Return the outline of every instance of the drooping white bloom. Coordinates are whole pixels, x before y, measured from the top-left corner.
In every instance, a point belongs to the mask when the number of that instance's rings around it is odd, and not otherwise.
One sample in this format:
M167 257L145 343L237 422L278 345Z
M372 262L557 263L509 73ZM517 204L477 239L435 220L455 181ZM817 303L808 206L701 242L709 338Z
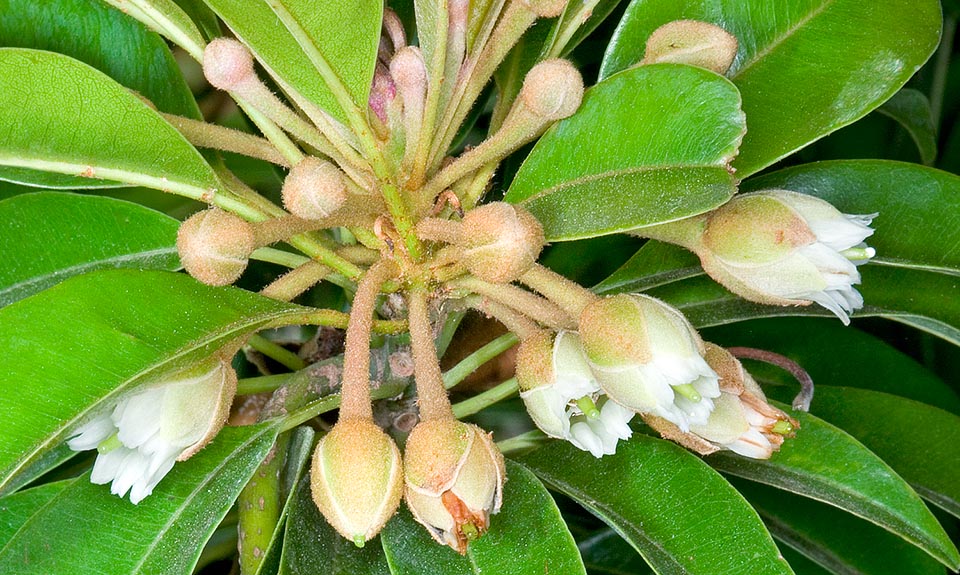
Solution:
M656 299L638 294L621 294L599 300L586 308L580 319L580 332L592 372L603 391L615 402L638 413L655 415L673 423L685 431L693 424L705 424L714 407L713 399L720 395L717 376L703 358L703 345L700 337L679 311Z
M875 215L851 215L842 213L829 203L818 198L786 190L769 190L738 196L707 217L701 249L697 250L705 270L715 279L736 293L750 300L777 305L803 305L814 302L831 311L848 325L850 312L863 307L863 297L853 286L862 281L857 266L866 262L876 253L863 242L875 231L869 227Z
M129 491L131 503L137 504L152 492L161 479L170 471L176 461L187 459L208 443L224 424L237 384L236 374L227 362L218 359L163 381L148 386L120 400L113 408L81 426L67 443L74 452L97 448L99 452L90 478L94 484L112 483L111 492L123 498Z
M618 441L628 439L632 433L628 423L635 416L633 412L606 398L591 370L583 352L579 336L573 332L561 331L556 336L524 342L518 355L518 377L522 390L520 394L534 423L549 436L566 440L577 447L598 457L615 453ZM537 363L542 363L545 371L538 369Z

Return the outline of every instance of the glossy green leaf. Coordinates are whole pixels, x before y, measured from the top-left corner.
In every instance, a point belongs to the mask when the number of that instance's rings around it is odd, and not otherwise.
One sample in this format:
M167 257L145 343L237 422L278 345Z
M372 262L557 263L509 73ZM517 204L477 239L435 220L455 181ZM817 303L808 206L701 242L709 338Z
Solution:
M222 35L218 19L215 13L205 4L203 0L174 0L179 7L188 15L199 29L205 39L209 40L218 37Z
M833 573L841 575L883 575L894 574L927 575L943 575L944 569L935 561L908 543L852 516L825 505L757 485L737 482L737 486L761 515L776 538Z
M424 527L415 522L406 508L392 519L381 534L381 541L393 575L419 575L425 573L442 573L446 575L477 575L491 573L558 573L573 575L585 573L576 545L553 500L538 479L525 467L508 461L502 508L499 514L492 516L489 531L481 538L469 544L466 556L461 556L448 547L437 544L429 535Z
M199 59L206 42L204 37L195 22L175 0L102 0L117 9L140 22L148 28L164 36L175 44L183 48L189 54Z
M861 441L904 477L924 498L960 518L960 417L932 406L887 394L870 390L821 386L812 407L812 412L840 427Z
M817 385L846 386L885 392L933 405L960 415L960 397L954 389L909 356L874 336L831 319L809 318L779 318L750 321L706 330L701 333L705 339L724 346L745 346L769 350L786 356L803 366ZM746 366L756 378L785 385L794 394L797 389L796 380L786 371L761 362L749 362Z
M718 474L698 458L673 443L647 436L639 435L618 445L617 454L597 459L565 442L554 442L524 456L520 459L551 487L575 500L608 524L630 542L659 574L691 575L725 573L742 573L749 566L750 575L792 573L756 514L742 497Z
M686 279L703 273L698 257L688 250L673 245L651 240L644 244L631 258L612 274L594 287L594 291L601 294L645 291L655 287Z
M888 99L921 67L938 44L941 26L940 3L935 0L790 0L774 5L765 0L632 0L607 50L601 70L601 79L631 66L642 58L646 40L657 27L674 20L687 19L707 21L725 28L739 39L739 51L728 75L740 90L749 125L739 158L733 163L739 177L746 177L833 131L859 119Z
M638 575L650 573L650 569L633 547L615 531L611 529L605 529L578 544L588 575Z
M901 477L882 460L852 437L841 430L809 414L794 411L790 413L802 424L796 437L785 441L780 450L770 460L757 460L722 452L708 457L707 461L714 467L728 473L770 485L833 505L882 527L919 547L946 565L953 567L960 565L960 555L939 523L920 498ZM830 403L829 399L815 396L817 403Z
M180 267L175 241L179 222L163 214L132 203L110 198L46 192L17 196L0 202L0 220L6 223L0 231L0 253L4 254L5 264L0 270L0 306L6 305L47 288L72 276L100 269L122 267L175 270Z
M45 502L34 506L22 526L0 549L0 563L10 572L20 575L62 573L81 575L126 575L132 573L162 573L166 575L186 575L192 572L204 543L230 508L241 488L270 450L277 432L275 425L225 428L212 443L188 461L178 464L160 483L151 495L135 506L128 501L111 494L108 486L91 484L87 473L70 482ZM10 497L15 501L21 494Z
M898 92L880 107L877 111L894 119L908 132L916 145L923 163L927 165L933 164L937 155L937 129L934 125L929 100L926 95L918 90L905 88Z
M303 308L277 302L243 290L205 287L186 275L155 271L111 270L80 276L0 310L0 346L8 352L5 369L0 375L0 386L10 392L0 395L0 412L5 414L6 423L0 429L0 492L7 492L20 474L35 475L43 470L32 466L50 450L63 443L76 426L98 409L105 409L129 388L159 379L172 371L184 368L218 350L221 346L274 320L296 315Z
M366 111L379 45L383 3L379 0L346 1L334 0L316 2L308 0L205 0L278 80L339 120L346 121L347 116L312 59L320 58L332 69L359 110ZM277 14L276 9L288 12L296 23L294 28L288 28Z
M357 548L352 541L346 539L331 527L320 513L311 496L310 477L305 475L297 485L291 504L285 532L279 575L313 575L321 571L325 575L390 575L390 570L377 540L368 541L363 548Z
M73 480L67 480L47 484L16 493L6 497L0 498L0 549L2 549L29 520L35 512L45 506L71 484Z
M153 102L161 111L199 119L200 113L189 89L165 42L138 22L98 1L82 0L62 0L55 2L37 2L33 0L0 0L0 47L30 48L54 51L70 56L94 67ZM69 189L111 186L119 184L86 178L4 166L0 166L0 179L41 187ZM22 101L16 110L25 106Z
M102 73L74 59L57 53L15 48L2 48L0 52L0 165L111 180L175 192L193 198L205 197L220 187L217 178L200 154L166 121L135 95Z
M553 126L537 143L513 180L505 200L523 205L541 220L549 240L568 240L613 233L690 216L715 208L729 199L735 191L729 163L736 155L745 127L738 90L724 78L703 69L676 64L661 64L636 68L612 77L588 90L577 114Z

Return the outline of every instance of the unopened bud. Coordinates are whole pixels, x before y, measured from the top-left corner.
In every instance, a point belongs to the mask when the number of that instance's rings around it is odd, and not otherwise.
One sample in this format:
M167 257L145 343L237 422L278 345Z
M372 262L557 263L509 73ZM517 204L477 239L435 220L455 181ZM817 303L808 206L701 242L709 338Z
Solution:
M405 499L416 520L424 525L435 540L464 554L468 542L483 534L489 526L489 515L497 513L501 504L505 469L503 457L489 435L476 426L453 420L430 420L419 423L408 437L404 457Z
M228 285L240 278L248 263L248 258L255 248L255 236L253 226L248 222L230 213L217 208L211 208L195 214L182 223L178 231L177 246L181 261L187 272L196 279L209 285Z
M564 59L550 59L539 63L530 70L525 77L519 96L525 106L535 115L546 121L554 121L570 117L580 106L584 91L583 79L580 73L572 63Z
M655 30L647 41L643 64L649 64L663 62L679 63L702 67L720 74L727 73L734 60L738 47L737 39L722 28L709 23L691 20L680 20L667 23Z
M553 18L559 16L566 7L568 0L519 0L532 12L543 18Z
M467 213L462 221L462 240L460 244L464 251L464 264L471 273L479 278L492 283L506 283L516 280L534 264L545 242L543 228L533 215L524 208L502 202L493 202L479 207Z
M339 209L347 200L347 182L342 171L336 165L312 156L308 156L291 169L283 184L282 197L284 205L288 211L301 218L315 220L327 218Z
M314 501L328 522L344 537L360 546L375 537L397 510L402 494L403 480L400 454L393 440L372 422L359 419L351 419L337 423L331 431L321 439L316 448L311 469L311 488Z
M219 38L210 42L204 50L203 59L203 72L209 83L219 89L227 91L235 90L255 74L254 69L253 57L248 48L236 40L225 38Z

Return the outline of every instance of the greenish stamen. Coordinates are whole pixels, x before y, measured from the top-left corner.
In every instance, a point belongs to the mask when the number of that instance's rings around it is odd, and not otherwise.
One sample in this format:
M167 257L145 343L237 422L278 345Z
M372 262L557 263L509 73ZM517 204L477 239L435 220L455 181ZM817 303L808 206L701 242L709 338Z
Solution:
M776 434L780 435L784 435L790 433L794 431L794 427L789 421L783 420L778 421L772 426L771 431Z
M694 402L699 402L702 398L702 397L692 384L682 384L673 386L672 387L675 392L688 399Z
M98 445L97 450L99 454L106 454L122 446L123 445L118 436L118 433L114 433L113 435L104 440Z
M358 548L363 548L365 545L365 540L364 536L360 535L355 535L353 539L354 544Z
M873 257L876 253L874 248L866 247L854 247L842 251L840 254L849 260L854 261L867 260Z
M461 525L460 529L465 538L469 541L474 541L480 537L480 532L473 523L466 523Z
M600 412L592 398L589 396L583 396L575 402L577 406L588 419L595 420L600 418Z

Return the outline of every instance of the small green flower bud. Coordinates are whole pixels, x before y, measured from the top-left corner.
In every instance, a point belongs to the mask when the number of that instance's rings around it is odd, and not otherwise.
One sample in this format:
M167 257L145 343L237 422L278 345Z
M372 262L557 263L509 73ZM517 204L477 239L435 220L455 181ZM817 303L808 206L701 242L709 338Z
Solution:
M347 184L344 174L336 165L312 156L308 156L291 169L282 187L282 198L285 208L296 216L306 219L317 220L327 218L339 209L348 200Z
M403 480L400 454L393 440L372 422L359 419L350 419L338 423L317 445L311 466L311 488L314 501L328 522L344 537L360 546L376 536L397 510L402 494Z
M621 294L596 301L585 308L580 319L580 333L585 351L601 388L616 402L639 413L656 415L670 421L685 430L693 423L705 423L713 407L712 399L720 395L716 374L703 359L703 341L679 311L656 299L637 294Z
M476 426L453 420L428 420L417 425L408 438L404 455L405 499L416 520L424 525L435 540L463 554L469 541L483 534L489 526L489 515L497 513L501 504L505 469L503 457L489 435Z
M464 263L469 271L479 278L492 283L506 283L516 280L534 264L545 242L544 232L539 222L524 208L502 202L493 202L479 207L467 213L463 219L461 229L462 239L460 244L464 253Z
M212 86L222 90L229 91L235 90L243 85L246 81L255 76L253 58L248 48L236 40L225 38L219 38L210 42L204 50L203 59L203 73Z
M566 118L574 114L581 104L584 91L582 76L572 63L564 59L550 59L537 64L526 74L519 96L526 108L536 116L546 121L554 121Z
M680 20L667 23L654 31L647 41L643 64L649 64L663 62L681 63L705 68L720 74L725 74L731 66L737 53L738 43L736 38L722 28L709 23L691 20Z
M209 285L228 285L240 278L248 263L248 258L255 248L255 237L254 230L250 223L228 212L215 208L211 208L197 213L183 222L178 230L177 245L182 264L189 274L200 281Z

